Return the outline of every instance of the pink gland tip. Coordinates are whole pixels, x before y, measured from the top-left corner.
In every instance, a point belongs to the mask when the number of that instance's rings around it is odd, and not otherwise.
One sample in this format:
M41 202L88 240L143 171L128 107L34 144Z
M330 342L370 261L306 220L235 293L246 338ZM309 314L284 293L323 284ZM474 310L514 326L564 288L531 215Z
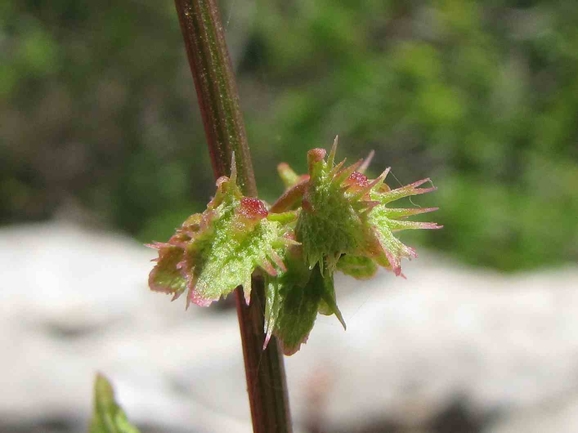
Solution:
M310 150L308 153L308 160L311 162L319 162L323 160L325 158L326 154L326 150L321 148L317 148Z
M242 201L238 210L239 214L248 219L253 220L260 220L267 217L268 212L263 202L258 199L245 197L240 200Z
M349 185L359 187L364 187L369 184L368 179L364 174L363 174L357 171L354 171L348 178L345 182L346 185Z

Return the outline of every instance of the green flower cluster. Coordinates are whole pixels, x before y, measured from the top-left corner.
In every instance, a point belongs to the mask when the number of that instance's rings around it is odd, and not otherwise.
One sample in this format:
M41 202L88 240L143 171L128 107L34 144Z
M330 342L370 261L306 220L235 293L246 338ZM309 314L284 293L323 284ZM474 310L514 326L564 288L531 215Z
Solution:
M372 157L347 167L344 161L335 165L337 138L328 156L323 148L308 151L308 175L299 176L285 164L280 164L279 172L287 188L283 195L269 208L259 199L243 197L237 185L234 166L230 178L222 177L217 182L217 192L204 213L190 216L167 243L156 243L151 246L159 250L159 257L149 279L150 289L173 294L175 299L188 289L187 301L206 307L242 284L247 304L250 300L251 276L258 267L265 272L266 310L264 348L273 334L278 338L285 354L294 354L308 337L318 313L336 316L345 328L345 323L337 306L332 276L337 269L356 278L370 278L380 266L401 275L401 259L416 257L415 251L402 243L394 236L394 232L409 229L436 229L441 227L434 223L407 221L406 217L436 210L436 208L390 208L389 204L399 199L432 191L434 187L420 188L429 178L392 190L384 182L389 169L372 181L363 174Z
M271 218L263 202L257 199L244 197L236 183L236 173L234 167L231 178L223 177L217 180L217 193L202 214L194 214L186 220L168 242L148 245L159 250L157 264L149 275L149 285L152 290L174 294L174 300L188 289L187 306L191 302L201 306L207 306L232 292L238 286L243 285L246 302L250 302L251 276L254 270L259 267L272 275L277 275L277 269L286 270L279 254L283 254L288 246L295 243L287 226Z

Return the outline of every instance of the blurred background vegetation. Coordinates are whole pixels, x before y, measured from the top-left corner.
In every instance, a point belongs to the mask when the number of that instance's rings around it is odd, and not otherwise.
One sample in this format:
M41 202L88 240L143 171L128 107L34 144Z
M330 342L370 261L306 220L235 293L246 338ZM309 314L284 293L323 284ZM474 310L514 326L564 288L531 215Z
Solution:
M340 156L355 160L375 148L373 175L392 165L391 187L431 176L440 191L414 201L442 208L430 218L446 226L442 231L414 235L410 242L426 244L473 264L507 270L518 270L576 261L578 253L578 5L574 0L404 1L374 0L231 0L223 5L223 16L236 70L261 196L270 201L283 190L274 166L284 160L304 172L306 149L329 146L335 134L340 134ZM0 222L4 224L73 215L133 235L141 241L163 240L191 213L200 211L215 189L173 2L123 0L98 2L19 0L1 0L0 5Z

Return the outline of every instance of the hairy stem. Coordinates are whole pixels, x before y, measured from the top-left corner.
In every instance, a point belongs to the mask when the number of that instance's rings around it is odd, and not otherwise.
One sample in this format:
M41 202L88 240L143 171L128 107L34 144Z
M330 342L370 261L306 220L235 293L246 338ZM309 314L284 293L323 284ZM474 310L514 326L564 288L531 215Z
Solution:
M176 7L194 81L215 177L230 174L231 159L234 152L239 184L245 196L256 196L257 192L244 124L239 105L239 99L216 0L175 0ZM287 433L292 432L283 360L278 342L272 338L266 350L262 349L264 338L264 289L262 280L254 277L252 285L251 304L247 307L240 287L236 289L236 303L243 349L247 383L254 433Z

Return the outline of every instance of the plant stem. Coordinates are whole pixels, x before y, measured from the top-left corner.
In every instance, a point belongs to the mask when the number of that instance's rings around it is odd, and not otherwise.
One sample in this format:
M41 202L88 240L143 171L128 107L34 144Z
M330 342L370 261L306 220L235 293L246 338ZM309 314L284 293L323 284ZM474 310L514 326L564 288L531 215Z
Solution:
M257 196L257 191L244 124L239 105L239 99L231 63L227 49L218 8L215 0L175 0L181 28L194 81L215 177L229 175L232 155L234 151L240 187L246 196ZM245 304L241 287L235 290L238 317L244 357L247 385L254 433L288 433L292 432L283 360L277 340L273 336L266 350L262 349L264 338L264 288L262 279L253 278L250 307Z

